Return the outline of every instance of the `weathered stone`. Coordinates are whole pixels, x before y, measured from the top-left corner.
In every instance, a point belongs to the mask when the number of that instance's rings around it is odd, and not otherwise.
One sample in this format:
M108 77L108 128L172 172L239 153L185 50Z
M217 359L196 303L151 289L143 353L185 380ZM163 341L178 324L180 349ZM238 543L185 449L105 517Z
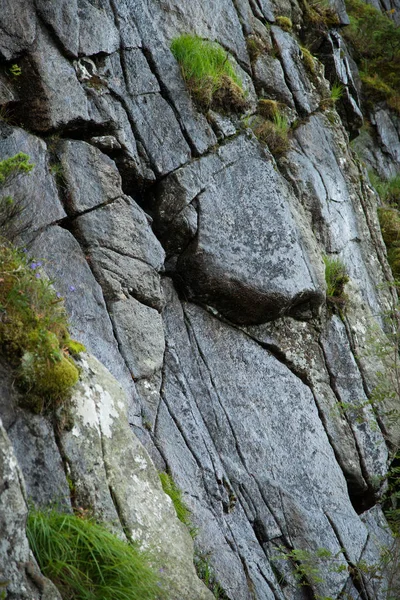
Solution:
M158 474L144 448L130 430L126 415L126 401L123 391L118 383L102 365L92 357L85 355L81 360L82 372L81 379L74 396L77 420L74 429L63 437L66 447L72 450L73 456L69 454L72 476L77 473L80 489L89 494L95 514L104 515L110 512L114 503L120 521L129 538L139 542L142 547L155 553L158 566L162 571L161 577L171 600L210 600L213 596L196 576L193 565L193 543L187 530L178 520L169 497L163 493ZM99 451L103 461L98 464Z
M35 39L37 27L37 21L33 4L28 0L4 0L0 16L0 28L1 32L0 49L0 55L6 60L10 60L14 59L31 46Z
M46 259L45 270L54 281L54 287L65 299L65 306L70 317L71 335L82 343L110 369L124 387L130 401L130 408L133 414L138 412L136 394L130 374L119 352L116 340L114 336L111 321L106 309L100 286L96 281L90 269L78 243L69 232L58 227L52 227L40 235L35 241L32 251L37 258Z
M245 328L248 334L277 356L283 356L286 363L294 373L305 380L312 390L320 416L336 458L345 476L351 498L360 497L368 488L360 461L360 457L351 427L344 417L336 396L331 387L330 375L327 369L326 363L319 340L319 334L311 324L287 318L260 325Z
M111 317L113 322L115 333L123 355L132 375L136 379L147 378L162 368L165 345L162 321L160 314L154 309L142 304L133 298L113 303L111 310Z
M260 345L230 326L224 324L193 305L184 304L183 312L175 298L169 296L165 313L167 344L162 400L155 432L164 456L179 484L189 496L190 504L204 539L215 539L211 563L216 566L221 583L234 598L247 597L233 592L235 585L240 589L240 574L225 576L220 564L226 560L226 552L235 554L235 547L255 588L257 597L268 597L275 584L273 574L266 575L262 586L256 574L260 568L266 574L269 565L256 550L259 540L255 537L244 545L239 540L248 539L245 522L250 521L257 535L266 541L286 535L295 548L300 547L317 550L321 545L335 553L343 546L360 555L368 534L349 501L346 484L320 420L310 389L283 364ZM333 574L323 569L324 582L318 590L323 595L337 596L347 580L347 574ZM204 510L201 506L204 494L209 497L207 504L216 516L202 521ZM214 519L222 529L229 528L229 542L215 535ZM177 432L171 436L173 429L180 430L181 442L177 448ZM201 467L201 477L190 465L194 462ZM264 535L256 524L258 519L264 524ZM307 471L301 465L307 464Z
M66 216L60 201L55 183L50 171L50 167L46 145L43 141L19 128L12 127L4 123L0 123L0 160L11 157L19 152L23 152L30 156L30 162L35 166L29 174L22 174L16 178L12 178L7 186L2 186L2 195L9 195L26 207L24 212L21 216L21 223L31 224L32 231L38 230Z
M21 61L21 66L23 73L21 77L21 101L17 106L18 115L26 126L37 131L47 131L74 125L88 119L88 108L86 96L80 85L72 65L62 55L45 30L41 28L37 35L35 45L28 57Z
M388 111L377 108L372 115L371 121L376 126L378 134L380 138L382 149L394 159L398 164L400 161L400 144L399 135L397 130Z
M36 9L38 13L48 26L53 30L67 52L74 56L78 56L79 46L79 33L80 25L78 13L78 0L60 0L56 3L50 3L46 0L36 0Z
M284 103L293 108L294 108L294 102L292 94L287 86L283 69L279 60L267 54L261 54L258 58L253 66L255 86L260 95L264 95L268 97Z
M326 324L326 330L321 339L322 345L331 377L331 385L342 405L341 409L348 419L356 441L364 474L372 488L379 489L387 471L388 461L388 453L385 440L380 430L372 407L369 403L364 391L362 379L350 347L345 328L341 320L335 316Z
M30 550L25 531L26 521L28 510L26 492L24 488L24 480L11 444L0 419L0 566L0 579L2 586L1 590L6 592L6 597L10 600L61 600L61 597L51 582L46 579L41 575ZM40 589L30 576L32 570L38 573L41 584Z
M196 237L178 258L177 272L189 296L203 303L213 305L230 319L241 323L262 322L285 312L294 313L306 306L317 307L322 301L321 292L316 288L315 277L303 254L298 234L289 207L290 192L282 179L254 142L242 137L221 149L218 156L220 160L206 159L197 163L194 169L189 166L188 175L189 189L184 189L182 197L175 201L177 208L193 196L192 187L201 180L203 187L195 198L198 204L198 224ZM162 198L158 203L158 218L162 222L165 209ZM163 189L173 201L168 185L164 183ZM186 174L182 173L179 184L185 185ZM219 164L219 168L212 172L214 164Z
M69 214L73 214L83 212L116 199L123 194L121 187L121 177L113 161L94 147L84 142L70 140L60 143L57 149L57 153L60 160L60 171L59 176L62 181L62 185L68 187L68 194L66 194L66 204Z
M292 36L273 25L271 30L274 41L278 48L279 55L288 85L293 96L297 107L300 112L308 114L314 111L319 105L319 97L308 77L304 66L301 60L301 51L297 43Z
M162 296L157 272L163 268L164 252L152 231L146 215L131 198L124 196L112 203L78 217L74 223L74 230L79 238L85 244L93 269L100 284L104 286L107 300L118 299L122 296L132 294L140 300L158 308L162 306Z

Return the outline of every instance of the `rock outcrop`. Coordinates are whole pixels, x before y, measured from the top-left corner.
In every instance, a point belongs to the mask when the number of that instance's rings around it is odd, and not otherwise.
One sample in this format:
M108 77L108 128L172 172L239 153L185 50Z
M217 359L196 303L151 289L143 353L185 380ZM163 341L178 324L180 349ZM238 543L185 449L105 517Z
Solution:
M370 185L365 164L387 178L400 170L400 129L398 117L382 102L368 115L372 127L360 133L363 117L357 68L340 34L348 19L343 2L331 3L338 16L333 27L307 21L307 3L263 0L143 0L58 0L6 0L0 14L0 160L25 151L36 168L8 186L7 194L24 201L30 229L23 239L30 255L45 262L44 269L65 301L72 333L89 351L80 358L81 375L67 413L33 415L22 407L5 351L0 373L0 597L58 600L57 588L41 576L24 532L29 500L43 507L57 501L63 510L89 509L118 534L156 552L170 600L207 600L214 595L195 574L192 539L162 489L156 470L168 470L182 493L198 532L194 544L198 562L206 558L228 600L303 600L316 597L385 600L388 584L384 570L375 579L358 565L381 566L381 550L394 544L381 507L388 470L400 440L397 390L377 398L376 386L397 376L391 358L381 352L390 332L384 318L397 301L377 217L378 196ZM171 40L186 32L221 44L246 89L247 108L243 115L200 111L192 99L170 48ZM274 157L272 146L258 140L251 126L259 98L274 100L290 126L288 151ZM327 303L324 257L339 258L349 275L344 297ZM301 569L300 549L319 564L320 579ZM330 98L330 82L342 83L344 92L336 105ZM310 37L315 58L301 45ZM335 561L318 560L324 549Z

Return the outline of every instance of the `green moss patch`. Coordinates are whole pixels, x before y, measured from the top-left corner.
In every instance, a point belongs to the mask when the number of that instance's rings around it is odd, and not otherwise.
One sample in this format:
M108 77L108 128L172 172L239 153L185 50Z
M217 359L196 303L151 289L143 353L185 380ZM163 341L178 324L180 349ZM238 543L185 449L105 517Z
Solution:
M260 117L257 117L252 124L252 128L259 141L266 144L271 153L276 157L278 157L286 153L290 148L289 132L290 128L288 121L280 112L274 112L274 107L271 103L270 105L264 104L261 108L265 115L266 108L271 109L271 115L273 114L271 120Z
M175 509L178 519L188 528L189 532L193 538L197 535L197 529L193 525L191 521L191 514L183 500L181 491L173 480L172 476L164 472L160 472L159 475L163 490L171 499Z
M124 542L111 533L103 526L91 520L68 514L62 514L55 511L44 511L32 510L29 515L27 523L27 534L31 548L43 574L54 582L65 600L159 600L166 597L161 585L159 574L151 566L151 557L140 551L137 546Z
M213 108L229 112L244 112L247 105L242 83L229 59L228 53L217 43L204 40L199 37L187 34L175 38L171 44L171 50L180 66L183 77L194 100L204 111Z

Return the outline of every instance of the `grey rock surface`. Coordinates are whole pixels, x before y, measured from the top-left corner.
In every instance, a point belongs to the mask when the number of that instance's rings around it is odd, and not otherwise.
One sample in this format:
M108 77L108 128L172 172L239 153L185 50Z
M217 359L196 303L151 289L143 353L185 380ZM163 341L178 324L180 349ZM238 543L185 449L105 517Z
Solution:
M77 482L80 497L91 501L95 513L114 522L117 514L116 529L122 526L129 539L137 541L143 549L152 549L162 570L161 578L170 599L175 600L182 598L190 600L210 600L213 596L196 576L193 564L193 543L187 530L177 519L171 500L162 490L158 474L148 455L128 426L126 397L120 385L98 361L87 354L81 357L82 376L73 398L76 422L71 432L63 435L62 442L67 453L72 476ZM99 464L99 452L103 460Z

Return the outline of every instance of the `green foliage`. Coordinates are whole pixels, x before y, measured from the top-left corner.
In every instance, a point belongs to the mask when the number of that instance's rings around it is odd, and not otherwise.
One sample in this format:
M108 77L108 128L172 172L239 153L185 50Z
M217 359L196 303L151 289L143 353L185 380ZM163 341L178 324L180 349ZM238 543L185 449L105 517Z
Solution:
M194 562L196 570L198 576L205 584L212 593L217 600L229 600L225 593L223 589L217 581L214 571L211 565L210 566L209 556L207 555L196 553L194 558Z
M276 24L282 29L287 32L289 32L292 30L293 26L291 19L287 17L283 16L277 16L276 19Z
M193 539L197 534L197 528L194 527L191 521L191 515L190 511L185 504L182 498L182 491L178 488L171 475L164 472L160 472L159 475L163 490L171 499L173 503L178 519L188 528L188 530Z
M24 204L21 200L16 200L6 193L8 187L13 183L22 175L29 174L34 165L29 162L29 156L23 153L19 153L0 162L0 188L3 192L0 196L0 236L5 237L10 240L14 239L29 228L30 224L29 220L22 220L21 218L26 208Z
M10 74L14 76L14 77L18 77L22 74L22 70L19 66L18 64L12 64L12 65L9 69Z
M358 0L346 0L346 6L350 19L350 25L344 29L344 35L353 47L356 61L359 65L361 78L364 84L367 97L373 102L386 99L396 109L400 92L400 29L391 18L371 5Z
M383 239L387 249L388 261L390 265L395 279L400 279L400 181L400 174L388 180L384 180L380 178L371 170L369 176L371 183L379 195L384 205L378 209L378 215Z
M289 124L285 116L280 113L279 110L275 112L271 109L274 114L273 115L272 120L262 118L258 118L253 122L252 126L254 133L261 143L265 143L271 152L276 158L282 155L290 149L290 141L288 136L290 128Z
M330 5L329 0L302 0L303 12L305 18L305 22L309 24L313 30L325 30L336 26L340 23L340 19L334 9Z
M137 546L120 540L103 526L88 519L69 514L62 514L52 510L46 511L32 510L29 515L27 523L27 534L31 548L43 574L54 582L65 600L158 600L165 597L157 574L150 566L151 557L139 551Z
M16 369L17 381L26 393L24 402L35 411L39 412L64 400L67 396L70 389L79 379L79 373L71 355L83 350L83 346L71 340L68 333L68 322L62 299L56 294L50 282L41 269L42 263L30 259L25 251L19 250L8 241L27 226L19 224L19 218L25 208L22 202L15 202L8 196L2 196L0 200L0 346L3 353ZM21 153L0 162L0 185L3 189L19 175L29 173L32 168L27 155Z
M325 265L325 278L327 286L327 300L332 303L336 304L343 305L346 299L344 292L344 286L350 280L345 266L341 260L337 257L332 257L326 256L323 258Z
M65 399L70 388L78 381L79 375L78 369L70 355L83 346L75 346L68 334L68 321L62 301L55 292L50 282L40 270L41 263L34 262L23 252L15 248L6 241L0 241L0 344L3 352L16 368L18 381L23 390L27 393L26 402L38 412Z
M186 34L175 38L171 44L171 50L180 66L183 77L193 98L202 109L216 108L229 111L243 112L247 105L242 83L230 61L227 52L217 43L208 41L192 35Z
M311 75L314 76L316 75L316 66L315 59L309 49L303 46L300 46L301 51L302 55L302 59L305 66Z
M400 209L400 174L397 175L387 180L382 179L372 170L368 172L371 183L379 195L383 203L391 206Z
M330 93L331 100L335 103L339 100L340 100L343 95L344 91L344 87L342 84L338 83L334 83L331 88L331 95Z

